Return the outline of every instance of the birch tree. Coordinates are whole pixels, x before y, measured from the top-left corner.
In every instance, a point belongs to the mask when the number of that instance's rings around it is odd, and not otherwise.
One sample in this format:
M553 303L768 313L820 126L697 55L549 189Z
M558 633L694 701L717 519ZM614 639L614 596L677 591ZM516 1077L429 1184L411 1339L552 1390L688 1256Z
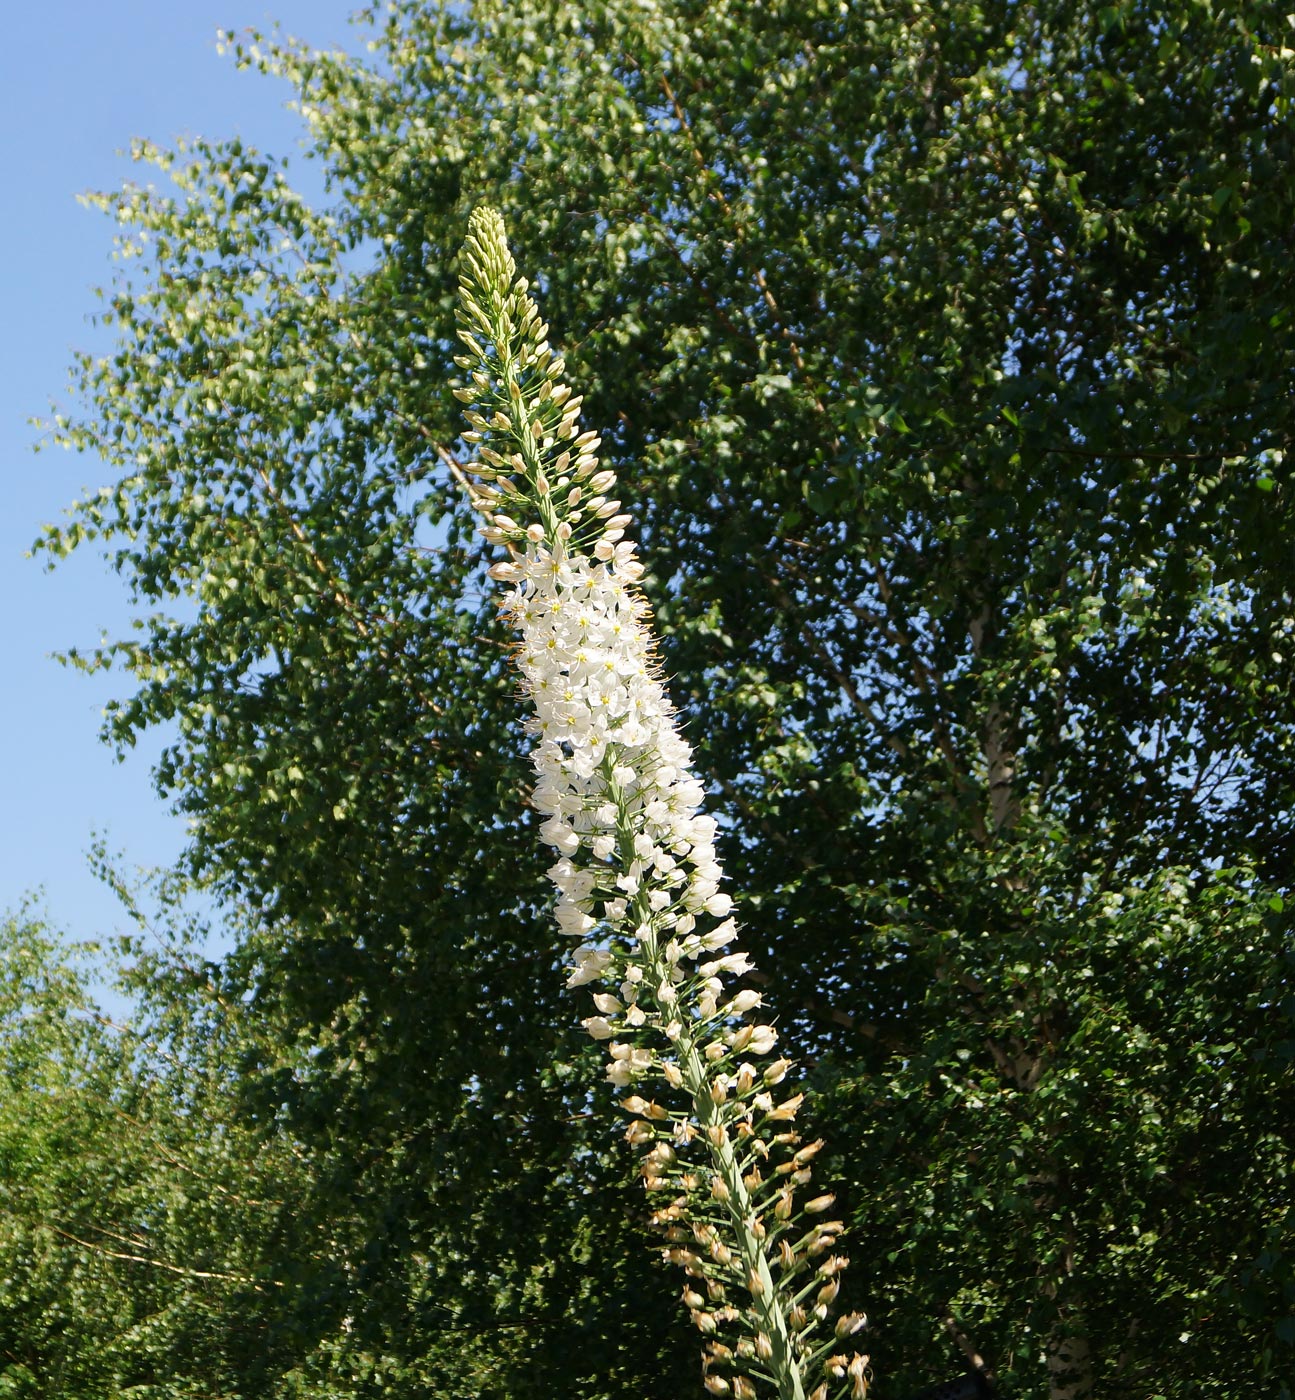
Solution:
M1007 1395L1230 1395L1289 1376L1295 1331L1290 1237L1292 610L1290 25L1267 2L866 4L494 3L439 7L396 0L357 28L376 48L356 59L266 37L231 36L232 59L286 81L331 188L328 208L308 208L281 162L232 141L137 147L144 184L100 197L132 255L106 301L120 350L78 364L78 398L54 436L103 455L105 476L46 547L107 546L139 605L141 629L104 650L130 676L107 728L117 744L162 721L176 726L158 784L194 822L191 861L262 911L263 933L233 964L249 998L312 1049L312 1073L273 1087L315 1169L311 1209L366 1222L365 1247L296 1324L302 1353L369 1358L334 1370L347 1396L404 1378L446 1395L674 1397L697 1385L696 1342L646 1241L632 1158L615 1138L600 1056L575 1030L535 840L507 646L456 475L465 466L453 306L469 209L499 207L602 437L602 462L632 486L664 674L717 820L716 853L743 896L749 986L775 1008L782 1047L808 1068L821 1178L837 1183L852 1242L840 1305L868 1313L878 1396L900 1397L981 1357Z

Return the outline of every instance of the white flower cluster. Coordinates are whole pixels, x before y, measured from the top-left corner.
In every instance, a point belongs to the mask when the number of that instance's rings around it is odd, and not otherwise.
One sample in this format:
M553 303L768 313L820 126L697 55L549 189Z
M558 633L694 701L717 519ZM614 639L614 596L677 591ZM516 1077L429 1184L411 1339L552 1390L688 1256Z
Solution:
M560 892L556 915L563 932L582 938L604 936L577 948L568 986L620 977L619 996L600 991L594 998L598 1013L582 1023L599 1040L659 1018L669 1039L677 1040L683 1014L706 1021L743 1015L760 1003L759 993L746 989L722 1004L724 976L739 976L750 968L745 954L734 953L698 961L725 948L737 934L715 849L716 821L700 811L704 793L656 670L645 605L634 585L641 571L629 540L596 549L595 557L534 545L508 568L516 583L506 607L522 636L519 664L537 711L527 725L538 741L532 755L539 781L531 799L544 818L540 835L560 856L548 873ZM614 1045L608 1076L622 1086L651 1065L648 1053ZM771 1027L757 1027L743 1048L757 1055L771 1050L777 1036ZM659 982L645 989L643 979L646 966L658 969Z

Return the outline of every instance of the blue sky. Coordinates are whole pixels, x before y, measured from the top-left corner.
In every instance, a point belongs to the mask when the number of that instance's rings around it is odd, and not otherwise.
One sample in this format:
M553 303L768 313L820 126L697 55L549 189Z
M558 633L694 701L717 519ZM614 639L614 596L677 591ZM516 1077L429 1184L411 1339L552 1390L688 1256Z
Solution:
M277 19L286 31L319 46L361 50L365 34L347 22L356 0L269 0L47 0L8 8L0 60L0 118L5 135L0 161L5 212L0 225L0 594L0 728L5 798L0 815L0 911L14 908L31 892L56 926L75 938L104 938L125 925L114 898L89 872L85 856L97 832L133 866L169 863L184 845L184 825L153 792L149 769L163 742L142 745L120 765L97 737L104 703L129 684L123 675L86 676L55 663L49 653L71 646L88 649L104 634L121 635L129 617L124 588L102 559L86 551L49 573L24 554L44 523L57 520L73 498L110 478L99 460L55 450L32 453L39 433L27 420L66 400L71 349L106 350L106 337L89 324L94 286L109 281L112 228L103 216L76 203L79 191L117 187L132 169L120 153L136 135L164 143L179 135L238 136L268 151L291 154L300 136L300 123L285 107L287 87L236 68L215 52L216 29L267 28ZM313 171L293 162L306 191Z

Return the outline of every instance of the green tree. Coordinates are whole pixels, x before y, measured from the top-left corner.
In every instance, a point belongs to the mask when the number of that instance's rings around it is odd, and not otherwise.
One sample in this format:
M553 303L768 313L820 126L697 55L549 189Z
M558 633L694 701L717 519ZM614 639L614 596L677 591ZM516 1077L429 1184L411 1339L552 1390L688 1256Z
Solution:
M289 1265L296 1245L285 1197L296 1172L285 1138L254 1134L236 1112L238 1050L247 1026L212 1004L206 979L192 965L183 967L184 1001L171 995L169 1015L155 1018L151 1036L109 1023L96 1009L74 960L36 919L25 913L0 924L0 1295L0 1395L56 1400L129 1395L149 1400L226 1396L284 1369L282 1344L270 1324L294 1278ZM159 981L147 959L130 976L138 989Z
M158 781L195 823L191 862L260 912L225 975L287 1043L308 1048L309 1074L248 1066L263 1107L311 1161L306 1216L340 1223L329 1282L293 1334L300 1358L330 1356L338 1394L674 1396L694 1384L690 1345L639 1231L643 1211L560 982L532 833L507 655L453 477L462 456L452 360L456 254L473 204L501 207L611 463L635 488L666 668L725 821L726 861L785 1033L821 1082L816 1112L855 1212L851 1301L873 1312L877 1394L896 1397L957 1367L947 1330L986 1356L1007 1395L1288 1395L1295 1348L1288 1144L1295 1130L1291 978L1292 644L1292 162L1290 24L1268 2L947 0L937 4L474 3L470 8L398 1L369 16L375 56L361 61L268 39L235 42L237 60L289 80L330 183L331 208L308 209L276 162L233 141L136 152L177 187L103 195L133 257L107 301L118 353L79 362L80 406L56 436L102 453L116 474L47 545L103 540L140 606L141 632L106 649L139 680L108 721L116 743L164 720L179 725Z

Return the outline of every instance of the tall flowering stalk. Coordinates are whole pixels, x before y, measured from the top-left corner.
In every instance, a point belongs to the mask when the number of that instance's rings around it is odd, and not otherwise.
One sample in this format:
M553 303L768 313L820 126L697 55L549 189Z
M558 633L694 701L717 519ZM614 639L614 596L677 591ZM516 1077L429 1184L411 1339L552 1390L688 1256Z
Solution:
M503 608L520 633L517 662L536 711L526 726L535 739L533 804L544 817L540 835L559 855L551 869L561 930L577 940L567 986L592 988L594 1011L582 1025L609 1049L607 1073L631 1119L626 1137L643 1150L642 1176L657 1203L650 1220L666 1235L664 1257L684 1269L683 1299L704 1338L703 1375L708 1392L748 1400L771 1391L783 1400L865 1396L867 1356L842 1348L866 1321L855 1313L826 1325L847 1260L835 1251L843 1223L829 1218L831 1194L799 1201L822 1141L803 1144L793 1125L804 1095L786 1089L790 1062L772 1059L777 1031L753 1018L762 996L730 985L752 967L746 954L732 949L738 931L715 850L716 821L701 811L704 795L659 676L648 607L636 585L643 571L614 490L615 473L598 465L599 437L578 427L581 402L567 385L525 280L517 278L499 213L479 208L470 219L458 309L467 386L454 392L468 406L466 440L479 446L470 492L486 538L508 551L491 576L512 585Z

